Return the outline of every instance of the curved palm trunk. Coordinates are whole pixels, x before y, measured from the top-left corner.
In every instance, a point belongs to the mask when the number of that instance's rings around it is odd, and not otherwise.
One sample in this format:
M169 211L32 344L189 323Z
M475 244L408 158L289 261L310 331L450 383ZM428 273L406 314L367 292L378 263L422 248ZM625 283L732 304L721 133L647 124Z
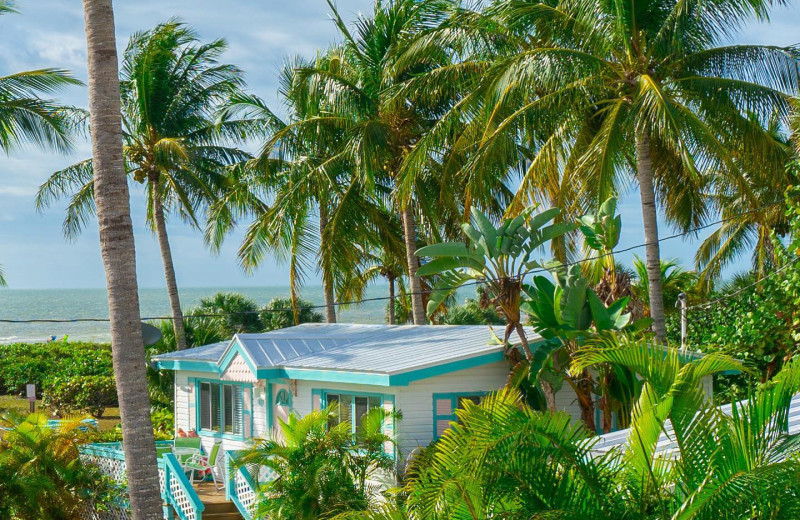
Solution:
M637 176L639 185L646 245L646 265L648 274L649 290L650 314L654 321L653 328L658 340L663 343L666 339L665 318L660 263L660 249L658 239L657 207L656 206L650 148L650 139L649 132L645 129L637 129L635 140L637 159Z
M395 298L396 300L395 291L395 277L390 275L389 280L389 324L393 325L396 323L395 308Z
M416 325L422 325L427 324L427 320L422 297L422 288L420 278L416 275L419 265L418 258L415 253L417 249L415 218L411 202L410 201L402 211L402 220L407 262L413 322Z
M326 323L337 323L335 300L331 269L327 262L324 259L321 263L322 269L323 294L324 300L326 319ZM326 249L326 229L328 225L328 208L322 201L319 206L319 227L321 250L324 256Z
M157 188L157 181L150 184L153 203L156 232L162 259L170 304L177 349L182 350L187 348L184 324L184 318L182 312L170 244L168 238L163 208L163 203Z
M130 214L129 194L123 160L118 63L112 0L83 0L88 57L89 99L93 153L95 198L100 234L100 243L108 290L113 364L119 401L131 511L133 520L157 520L163 517L153 431L147 387L146 362L141 330L136 269L134 239Z

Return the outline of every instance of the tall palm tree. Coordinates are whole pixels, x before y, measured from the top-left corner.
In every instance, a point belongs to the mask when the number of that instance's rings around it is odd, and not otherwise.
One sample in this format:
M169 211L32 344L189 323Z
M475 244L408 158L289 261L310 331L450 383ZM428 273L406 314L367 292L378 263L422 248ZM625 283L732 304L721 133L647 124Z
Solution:
M315 263L322 276L327 323L336 323L336 294L362 257L363 245L386 220L371 190L352 176L347 161L339 160L336 150L343 136L341 132L317 123L327 110L327 99L324 91L307 81L301 71L309 68L334 73L338 67L337 56L324 55L311 62L296 60L285 65L279 78L279 92L288 118L281 118L258 97L243 95L234 97L221 115L224 124L241 128L252 137L262 135L266 138L257 157L239 168L239 186L222 198L213 208L206 237L216 249L237 218L249 213L254 216L239 251L241 263L249 272L261 263L267 253L275 253L289 262L292 302L297 303L299 288L309 267Z
M26 71L0 77L0 151L8 153L24 143L31 143L41 148L65 152L72 148L72 137L77 124L82 118L80 111L72 108L61 106L51 100L40 96L54 94L69 86L83 85L68 72L60 69L49 68L30 71ZM0 15L16 13L12 0L0 0ZM5 285L5 278L0 267L0 287Z
M172 212L194 227L199 227L198 211L214 201L226 181L225 166L248 158L245 153L224 143L216 125L216 114L220 106L243 85L242 73L238 68L217 61L228 46L223 39L201 44L194 32L183 24L171 21L150 30L133 35L124 54L121 79L125 160L127 173L134 181L145 185L147 196L147 222L158 238L172 313L178 350L186 349L186 339L175 271L166 225L166 215ZM94 204L92 184L93 163L90 158L55 173L40 187L36 205L41 209L61 197L70 197L63 229L68 238L74 238L94 213Z
M402 180L411 188L399 189L400 174L405 160L417 141L436 120L440 109L436 96L415 99L398 93L404 80L428 68L429 64L422 62L401 63L394 60L400 54L410 35L435 25L454 5L447 0L395 0L376 4L372 16L359 18L352 32L330 1L333 18L343 42L336 52L336 70L310 67L299 72L329 95L328 111L310 122L340 132L343 137L334 157L345 162L366 187L383 184L394 187L392 211L400 215L414 320L417 325L427 323L423 298L423 287L417 272L419 260L415 254L420 237L438 233L441 220L429 215L443 210L438 188L432 189L441 179L430 175L430 168L438 166L432 161L413 178ZM453 234L457 231L457 226L451 226Z
M89 105L93 151L94 195L99 226L100 243L108 290L113 364L118 393L132 518L136 520L156 520L163 517L155 444L147 385L146 359L141 330L134 240L130 211L129 195L124 157L119 75L112 0L83 0L88 59Z
M700 224L711 214L707 195L708 176L740 192L742 197L753 197L742 173L773 145L767 133L752 128L753 115L763 124L776 113L784 120L789 112L789 95L797 89L796 49L750 45L718 46L749 19L767 19L770 3L762 1L727 0L708 8L671 1L635 2L584 0L540 4L508 0L491 7L482 27L490 37L502 31L518 41L516 50L508 53L506 40L477 89L490 114L476 156L496 156L510 135L535 131L537 148L516 197L522 202L537 196L544 173L571 167L582 184L579 192L599 203L634 181L639 185L645 235L651 309L656 334L663 340L665 334L657 219L659 203L669 222L684 230ZM477 105L466 103L454 108L468 114ZM744 135L747 145L739 146Z

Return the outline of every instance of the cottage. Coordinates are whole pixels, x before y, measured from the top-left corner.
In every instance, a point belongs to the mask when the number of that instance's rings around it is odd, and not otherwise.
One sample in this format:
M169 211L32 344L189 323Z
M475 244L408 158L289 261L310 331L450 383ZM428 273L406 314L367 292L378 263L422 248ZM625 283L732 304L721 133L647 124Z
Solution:
M504 386L508 378L509 366L503 355L503 350L487 326L438 326L335 324L307 324L260 334L238 334L230 341L157 356L154 360L160 369L175 370L175 429L198 432L207 453L218 438L226 451L242 449L251 438L278 435L274 428L292 412L301 415L335 402L339 403L339 421L348 421L355 427L363 414L373 406L402 412L402 420L384 426L394 436L401 461L406 460L412 452L438 438L456 417L455 413L465 400L479 402L483 396ZM565 386L557 395L557 406L577 419L581 416L573 392ZM529 341L533 344L542 339L529 330Z

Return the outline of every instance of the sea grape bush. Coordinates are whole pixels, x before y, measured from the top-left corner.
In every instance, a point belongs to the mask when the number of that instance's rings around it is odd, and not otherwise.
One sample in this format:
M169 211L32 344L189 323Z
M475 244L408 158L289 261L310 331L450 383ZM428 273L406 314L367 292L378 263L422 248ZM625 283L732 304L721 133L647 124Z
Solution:
M25 391L25 385L29 383L36 384L39 397L45 386L57 379L63 379L78 376L113 376L110 345L78 342L52 342L37 344L14 344L0 345L0 395L22 395Z
M77 376L69 378L52 380L45 389L43 399L43 405L51 411L55 416L63 416L77 412L87 413L96 418L101 418L106 408L118 405L115 381L112 376Z

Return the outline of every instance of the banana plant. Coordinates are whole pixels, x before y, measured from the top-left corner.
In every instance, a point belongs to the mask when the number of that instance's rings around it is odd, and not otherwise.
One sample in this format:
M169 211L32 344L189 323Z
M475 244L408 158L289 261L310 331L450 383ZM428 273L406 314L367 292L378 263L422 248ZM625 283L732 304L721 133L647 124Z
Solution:
M589 429L595 430L593 393L604 393L604 416L610 416L611 400L609 394L636 394L635 389L621 393L618 388L611 389L612 383L622 381L634 381L627 373L615 378L605 373L600 374L602 383L598 388L589 372L570 373L568 369L572 352L581 346L589 339L608 331L639 333L648 328L652 321L648 318L634 321L629 313L624 312L628 304L628 298L621 298L606 306L597 294L589 286L588 280L581 272L580 265L574 264L566 268L562 267L552 270L554 282L544 276L535 276L530 284L523 285L525 300L519 308L528 315L535 330L545 341L538 345L525 375L530 379L547 381L553 386L557 386L563 381L567 382L576 393L584 421ZM604 419L604 430L611 422Z
M481 211L472 208L473 223L462 223L462 230L466 238L466 242L444 242L423 247L416 252L419 257L428 257L432 259L418 269L419 276L439 275L426 309L429 317L438 311L444 301L466 283L476 281L485 284L492 303L506 320L504 342L508 342L511 332L516 331L520 338L524 355L530 362L533 358L521 321L520 308L523 278L528 271L541 267L540 262L532 257L550 241L576 229L577 225L570 223L559 223L549 224L561 211L556 207L534 215L535 207L529 207L515 218L503 220L496 227Z

